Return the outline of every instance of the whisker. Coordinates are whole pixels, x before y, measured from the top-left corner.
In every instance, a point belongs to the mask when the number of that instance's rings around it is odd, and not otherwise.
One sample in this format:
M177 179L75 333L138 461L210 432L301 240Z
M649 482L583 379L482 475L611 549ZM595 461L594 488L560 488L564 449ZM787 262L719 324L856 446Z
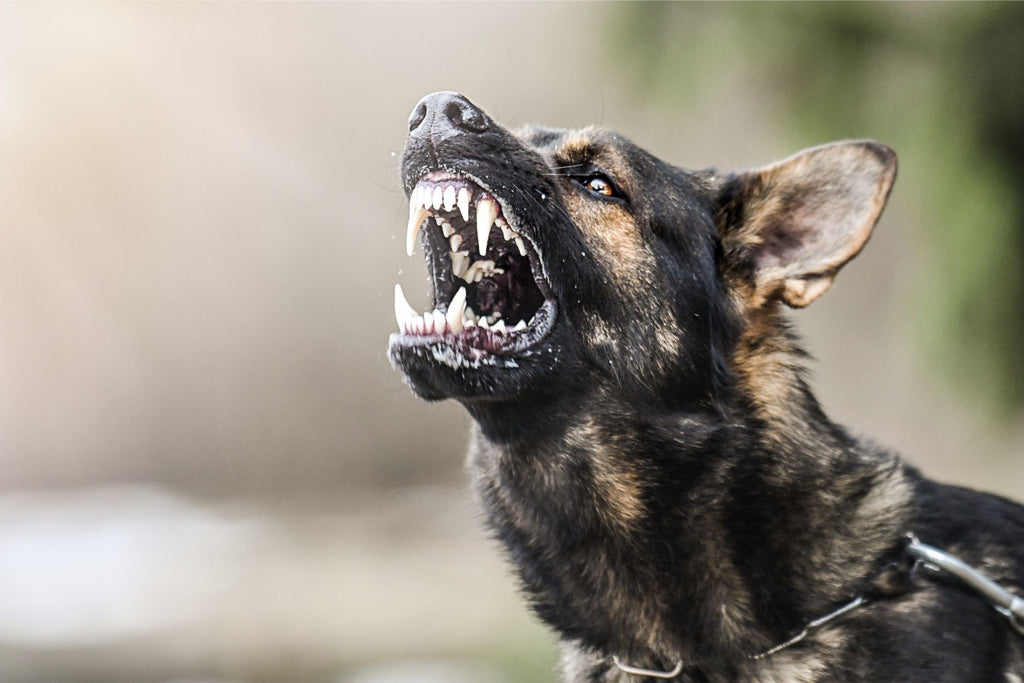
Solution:
M580 168L584 165L577 163L576 164L572 164L560 166L556 166L550 167L552 171L568 170L571 169ZM556 173L543 173L540 175L560 175L562 174Z

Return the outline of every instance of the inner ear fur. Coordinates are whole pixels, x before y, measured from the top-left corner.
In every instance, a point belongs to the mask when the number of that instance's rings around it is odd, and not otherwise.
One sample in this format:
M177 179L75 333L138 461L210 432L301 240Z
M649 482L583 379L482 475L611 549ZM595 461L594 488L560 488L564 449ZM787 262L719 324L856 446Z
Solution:
M811 148L772 165L728 176L721 188L717 218L728 272L745 274L752 289L754 307L779 298L792 307L805 307L828 289L841 267L863 249L885 205L896 174L896 156L892 149L879 143L867 140L838 142Z

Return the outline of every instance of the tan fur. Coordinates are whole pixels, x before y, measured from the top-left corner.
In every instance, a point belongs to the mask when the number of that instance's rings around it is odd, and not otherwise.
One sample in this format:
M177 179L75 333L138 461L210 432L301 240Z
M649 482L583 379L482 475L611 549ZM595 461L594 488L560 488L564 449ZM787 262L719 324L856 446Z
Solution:
M756 274L754 296L750 302L756 308L777 295L792 307L805 307L827 290L841 267L861 251L883 209L896 174L895 158L882 158L868 147L843 143L822 146L803 152L759 170L749 172L745 181L749 190L742 227L729 238L748 251L761 254ZM774 224L785 223L787 231L816 237L807 240L807 246L798 259L779 260L773 256L770 242ZM844 192L828 192L841 169ZM820 225L831 226L827 231L815 230Z
M558 151L557 157L566 163L577 163L590 160L593 154L594 150L592 139L593 133L598 129L594 126L589 126L578 131L567 134Z
M636 472L625 462L621 460L622 453L620 448L608 443L608 438L593 421L589 420L569 432L567 439L570 444L593 452L594 481L598 491L600 500L596 504L609 525L625 532L629 531L642 516L644 511L642 499L642 484Z
M629 212L622 207L611 204L597 204L580 195L568 194L565 199L567 209L590 247L581 257L596 259L606 271L617 275L612 283L621 305L635 314L637 323L654 330L652 356L673 359L678 352L678 338L674 324L664 319L659 309L650 305L652 293L658 291L653 255ZM591 127L575 133L564 142L555 156L561 163L589 162L607 170L619 179L629 179L628 168L614 149L603 147L593 137L598 129ZM607 344L617 346L624 335L622 330L611 328L594 316L582 327L589 344L595 346Z
M732 366L745 396L750 397L762 418L771 423L798 428L803 415L797 414L800 409L800 405L793 380L794 372L800 368L793 343L779 330L778 323L779 310L776 304L765 310L754 310L749 316L748 323L737 347ZM743 302L742 307L750 306L750 302Z

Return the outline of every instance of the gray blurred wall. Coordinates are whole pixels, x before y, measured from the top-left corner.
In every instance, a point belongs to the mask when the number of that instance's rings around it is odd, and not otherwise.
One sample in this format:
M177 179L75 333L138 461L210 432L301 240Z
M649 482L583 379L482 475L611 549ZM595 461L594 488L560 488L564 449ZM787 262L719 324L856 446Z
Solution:
M603 122L682 166L726 168L764 163L794 151L786 122L773 119L770 87L745 88L742 63L731 65L714 91L679 111L641 100L601 43L614 35L607 4L145 4L8 4L0 8L0 489L61 486L113 481L152 481L211 496L349 492L414 482L459 480L466 420L457 405L425 405L410 397L383 353L392 324L391 290L398 279L409 293L422 290L423 264L404 258L400 237L406 210L396 171L408 112L423 93L459 89L510 126L534 121L563 126ZM907 264L918 259L914 238L922 193L910 194L921 159L903 159L900 179L876 237L827 298L796 318L818 361L817 386L833 414L939 473L1013 493L1007 474L1021 474L1020 431L996 431L916 359L905 339ZM972 453L985 453L993 464L984 472L963 462Z

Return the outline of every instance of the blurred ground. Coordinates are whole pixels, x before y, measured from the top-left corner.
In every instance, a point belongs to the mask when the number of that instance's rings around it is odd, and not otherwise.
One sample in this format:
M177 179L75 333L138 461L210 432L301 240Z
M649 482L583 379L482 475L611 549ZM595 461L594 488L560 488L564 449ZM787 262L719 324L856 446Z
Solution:
M730 168L766 163L795 151L787 122L774 119L770 87L744 87L742 63L733 65L711 95L680 111L634 99L627 80L601 49L610 7L602 4L10 4L0 7L0 607L0 679L7 681L553 681L551 638L526 615L495 549L482 537L461 473L466 420L458 406L417 403L390 369L383 350L393 325L391 291L397 278L410 294L421 290L423 266L402 253L406 205L396 179L407 114L422 95L442 88L462 91L508 126L537 121L561 127L603 122L681 166ZM823 301L795 317L816 360L815 385L832 416L900 451L935 476L1022 497L1024 424L995 422L952 389L909 341L916 318L908 291L917 282L943 287L921 244L928 228L919 203L929 196L919 173L929 159L901 158L901 177L875 237Z
M552 678L551 645L523 611L496 553L482 540L465 489L418 487L386 492L372 501L347 499L330 505L274 506L254 502L206 504L146 487L110 487L83 491L11 494L0 499L0 681L325 681L351 683L375 681L543 680Z

